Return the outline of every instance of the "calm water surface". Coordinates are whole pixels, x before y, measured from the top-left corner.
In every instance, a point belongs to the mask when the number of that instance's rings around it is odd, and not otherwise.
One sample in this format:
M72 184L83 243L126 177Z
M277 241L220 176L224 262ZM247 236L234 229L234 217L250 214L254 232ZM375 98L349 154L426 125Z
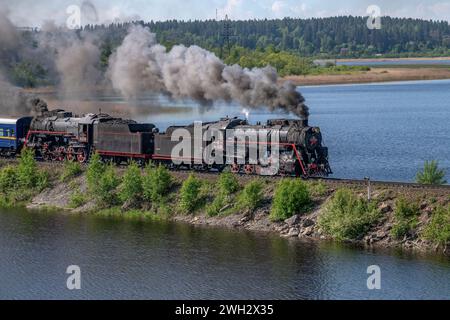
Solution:
M156 222L147 223L55 214L32 213L16 210L10 211L0 210L0 299L224 299L450 299L450 258L418 256L393 251L376 252L336 245L297 242L260 234L194 227L186 225ZM80 265L82 278L82 290L74 292L66 289L66 268L70 265ZM382 274L382 289L378 291L367 290L367 268L370 264L380 266Z

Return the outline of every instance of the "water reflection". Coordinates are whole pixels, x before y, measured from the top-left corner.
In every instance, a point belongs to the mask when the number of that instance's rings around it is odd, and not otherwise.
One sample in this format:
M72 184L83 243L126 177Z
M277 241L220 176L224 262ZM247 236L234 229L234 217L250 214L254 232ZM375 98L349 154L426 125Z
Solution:
M55 214L32 213L16 211L0 211L0 298L99 299L113 298L162 299L332 299L383 298L387 299L406 298L447 298L450 291L450 284L442 280L450 277L450 261L446 258L435 259L427 256L393 255L391 251L370 251L334 244L291 241L270 235L213 228L194 227L182 224L146 222ZM73 292L65 289L66 267L74 263L82 268L82 291ZM375 293L366 289L367 267L373 264L381 265L383 275L383 290Z

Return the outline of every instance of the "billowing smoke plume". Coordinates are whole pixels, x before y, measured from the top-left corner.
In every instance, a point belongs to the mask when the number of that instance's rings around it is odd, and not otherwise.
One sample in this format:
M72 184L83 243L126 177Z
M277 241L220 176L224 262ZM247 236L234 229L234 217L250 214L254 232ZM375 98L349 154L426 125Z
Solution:
M40 99L11 84L15 67L20 63L25 63L31 65L38 65L44 69L49 79L56 80L59 85L58 90L59 95L64 97L69 95L73 96L81 93L85 96L95 90L95 86L105 79L100 69L100 50L97 44L99 38L93 35L56 26L54 22L50 21L45 22L41 32L29 34L32 38L23 36L16 26L10 20L7 13L0 10L0 115L21 115L32 114L44 104Z
M102 78L102 74L97 66L100 59L100 50L95 44L87 40L77 40L69 46L60 49L57 56L56 66L61 76L61 86L67 91L84 91L91 89L95 85L99 83Z
M41 108L46 110L47 106L45 102L33 95L25 93L21 89L14 86L10 82L3 74L8 64L13 63L17 57L17 51L20 51L22 45L20 37L16 27L11 22L5 12L0 11L0 115L12 115L16 116L31 115L40 112Z
M11 85L0 73L0 115L9 115L16 116L33 115L38 114L47 108L46 102L40 99L34 95L25 93L20 89Z
M17 30L11 22L8 17L7 13L0 9L0 45L1 43L0 52L1 54L5 54L5 51L16 48L18 44L18 40L19 38Z
M168 52L164 46L157 44L155 35L146 28L135 26L130 29L122 44L110 58L108 74L114 88L127 98L134 98L146 91L160 92L175 98L188 98L193 99L203 104L210 104L218 100L238 102L244 106L254 108L265 106L269 108L291 112L300 117L306 118L310 115L302 95L296 91L296 87L291 83L279 84L276 70L272 67L249 69L245 69L237 65L229 66L225 64L214 54L197 46L186 47L181 45L174 47Z
M46 21L43 26L41 31L38 36L39 49L46 53L47 56L52 57L56 74L60 81L60 93L69 94L80 92L86 93L94 89L95 85L99 84L102 80L103 76L99 66L101 53L97 43L98 41L95 36L82 32L81 34L63 27L58 27L51 21Z

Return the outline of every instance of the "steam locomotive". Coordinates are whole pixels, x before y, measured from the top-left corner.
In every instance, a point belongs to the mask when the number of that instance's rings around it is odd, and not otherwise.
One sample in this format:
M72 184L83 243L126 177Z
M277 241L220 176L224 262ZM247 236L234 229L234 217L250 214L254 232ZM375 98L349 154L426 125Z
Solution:
M307 120L290 120L286 119L270 120L265 124L250 125L247 120L235 118L224 118L214 122L184 126L173 126L162 132L152 124L142 124L132 120L126 120L112 117L106 114L89 114L77 117L73 113L58 109L50 111L45 110L36 116L17 119L0 119L0 154L4 156L13 156L24 147L34 149L36 157L46 161L77 161L85 164L96 151L104 161L120 164L134 161L144 166L148 162L164 165L172 169L184 169L202 171L221 171L228 168L235 173L266 175L283 175L308 177L319 176L327 176L332 173L328 160L328 149L322 144L322 135L319 128L309 126ZM181 143L177 137L177 132L187 133L190 137L187 142L186 152L174 155L174 151ZM241 138L240 134L248 134L253 131L255 139ZM208 157L204 155L206 150L211 151ZM200 147L200 154L195 147Z

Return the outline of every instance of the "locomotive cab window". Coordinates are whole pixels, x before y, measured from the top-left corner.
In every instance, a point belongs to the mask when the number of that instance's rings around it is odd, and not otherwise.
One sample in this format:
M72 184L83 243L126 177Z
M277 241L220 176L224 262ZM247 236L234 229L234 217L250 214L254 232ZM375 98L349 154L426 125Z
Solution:
M82 126L81 124L79 130L80 138L87 138L88 130L88 125L84 124Z

